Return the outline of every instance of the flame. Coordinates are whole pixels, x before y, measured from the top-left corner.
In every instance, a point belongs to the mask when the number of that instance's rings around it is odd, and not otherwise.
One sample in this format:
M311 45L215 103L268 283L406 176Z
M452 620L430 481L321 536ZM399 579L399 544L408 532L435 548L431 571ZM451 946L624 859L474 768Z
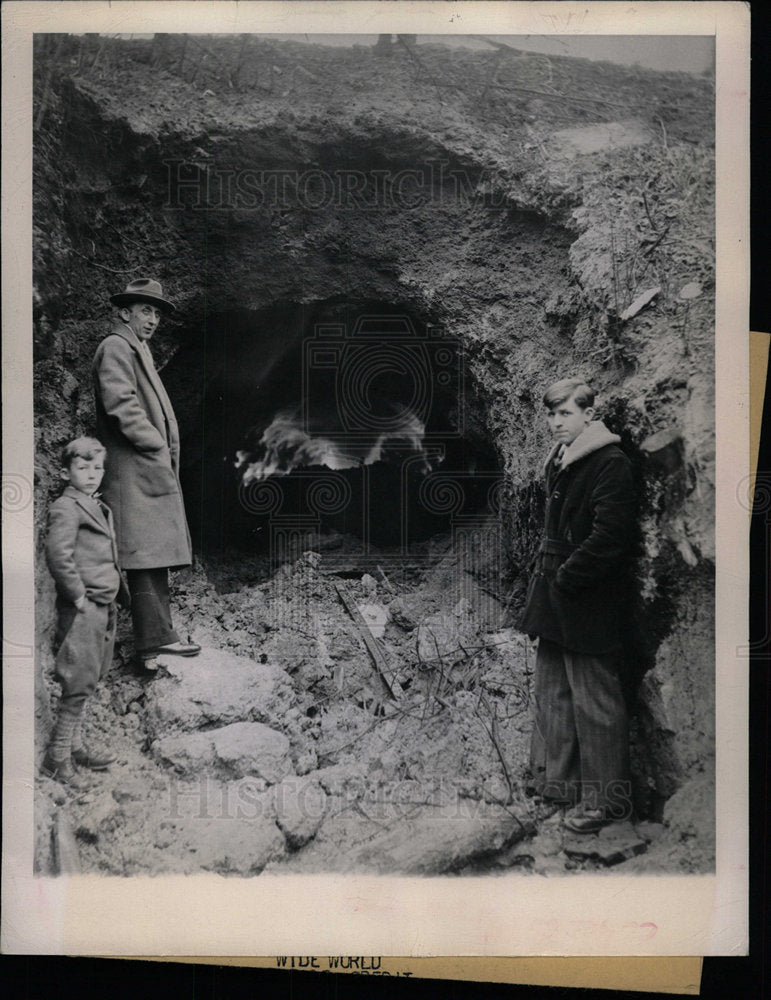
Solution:
M303 427L299 412L296 408L278 411L262 434L255 449L237 451L235 467L242 470L243 484L263 480L273 475L288 475L297 467L322 466L335 470L354 468L388 460L391 454L410 450L423 456L425 472L431 471L431 466L423 446L425 427L421 420L407 409L398 420L389 420L389 430L378 433L374 432L368 437L360 434L346 436L339 433L312 433Z

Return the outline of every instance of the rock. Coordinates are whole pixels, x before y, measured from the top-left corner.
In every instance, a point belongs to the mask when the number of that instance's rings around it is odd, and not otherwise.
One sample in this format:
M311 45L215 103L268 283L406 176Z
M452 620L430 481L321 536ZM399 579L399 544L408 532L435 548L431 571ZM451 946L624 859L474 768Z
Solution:
M223 874L258 875L268 862L282 857L286 852L284 837L273 819L269 817L248 818L226 817L208 818L190 817L176 821L171 831L165 838L176 855L185 857L191 870L204 870Z
M409 606L404 599L400 597L392 601L388 606L389 613L393 621L400 627L408 631L414 629L418 623L417 612Z
M457 648L458 625L454 616L443 613L438 613L428 617L419 625L416 641L418 656L422 662L432 662L447 656Z
M273 798L279 828L283 831L289 848L295 850L303 846L314 837L324 817L327 797L319 782L309 777L302 778L287 778L273 788Z
M679 297L685 300L698 298L702 293L702 286L697 282L689 282L680 289Z
M252 775L264 778L269 783L278 782L292 771L289 740L282 734L260 723L241 722L218 729L201 732L175 734L156 740L151 747L153 754L161 761L174 767L179 773L196 775L207 774L236 778Z
M192 730L213 724L223 725L240 721L256 721L268 724L279 723L294 702L294 692L287 674L273 663L262 663L221 650L205 648L196 658L186 659L172 656L158 657L170 677L158 677L148 689L146 697L146 724L151 738L165 736L170 729Z
M658 839L663 833L665 829L664 824L652 822L644 821L637 824L635 829L639 837L650 843Z
M75 827L76 836L90 843L95 843L99 838L103 825L109 826L109 821L115 817L119 808L118 804L112 793L104 792L97 797L95 801L87 804Z
M119 786L112 790L112 795L116 802L121 803L132 801L142 801L147 797L148 791L147 783L137 778L122 778Z
M368 626L370 631L375 638L379 639L383 637L385 631L385 627L389 619L389 614L387 609L377 604L359 604L357 606Z
M583 858L596 858L608 865L618 864L644 852L647 846L645 841L638 836L629 822L612 823L601 829L597 835L566 834L563 844L564 851L569 856Z
M566 865L565 860L561 860L557 857L535 858L532 871L537 874L547 876L564 876L566 869Z
M124 715L135 710L134 706L139 702L140 704L144 694L144 687L139 681L131 679L127 679L116 685L110 689L111 698L112 704L117 714Z
M313 772L310 776L316 780L329 795L336 796L341 796L345 794L347 788L360 784L362 780L360 769L356 766L349 763L338 763L321 768Z
M365 590L372 596L377 592L377 581L370 574L366 573L361 578L361 583Z
M304 775L317 769L318 765L318 760L316 752L312 747L307 747L297 754L295 761L295 772L299 775Z
M549 142L549 158L559 157L570 158L578 155L618 150L641 145L648 146L651 142L652 134L646 122L636 119L627 119L619 121L563 129L553 132Z
M711 772L698 774L682 786L667 802L664 809L664 822L669 838L676 837L682 840L696 840L705 854L714 858L715 846L715 775Z
M493 803L504 804L510 796L510 790L503 778L493 776L485 781L482 788L484 800L489 803Z
M527 853L533 856L535 859L556 856L562 849L562 839L558 828L542 830L528 845Z
M363 872L390 874L436 875L461 869L475 858L499 851L519 839L532 834L535 830L525 811L514 806L509 808L458 798L452 804L443 806L392 804L384 803L357 803L358 809L346 808L326 817L313 842L296 856L296 861L287 866L290 870ZM340 844L346 844L346 851L340 851Z
M660 293L661 287L657 286L643 292L635 298L631 304L621 313L619 319L624 322L633 317L639 312Z
M682 445L682 433L680 429L676 427L668 427L652 434L645 438L639 446L640 450L649 455L652 455L674 446Z

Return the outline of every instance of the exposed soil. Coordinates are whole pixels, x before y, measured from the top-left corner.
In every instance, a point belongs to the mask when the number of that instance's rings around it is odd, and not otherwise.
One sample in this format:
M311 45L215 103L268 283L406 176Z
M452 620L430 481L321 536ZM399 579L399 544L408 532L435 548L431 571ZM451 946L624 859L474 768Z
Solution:
M179 306L178 319L162 328L153 347L183 432L183 484L197 551L196 568L175 578L175 621L206 647L199 660L163 664L154 681L131 674L128 624L89 714L91 737L112 746L119 758L105 774L81 775L82 787L68 791L43 778L36 784L37 870L46 874L64 866L51 845L72 832L82 870L112 873L371 870L418 873L593 870L706 871L714 865L714 427L713 402L714 282L712 80L569 59L398 47L389 59L364 48L330 50L250 38L159 36L152 43L50 36L37 39L35 145L35 365L37 553L41 553L47 504L57 491L58 450L70 437L92 430L89 362L106 325L108 297L133 277L153 273ZM636 821L576 844L563 835L558 816L540 816L525 792L534 647L516 628L526 570L541 527L540 463L547 446L537 401L551 379L578 370L601 390L602 415L633 458L642 501L637 610L630 625L629 686L633 700ZM436 399L436 434L466 412L450 452L457 481L497 476L496 503L475 510L485 528L460 542L449 521L401 548L388 542L386 486L378 545L328 517L277 558L266 547L258 509L240 493L232 462L248 432L301 392L298 360L317 327L372 314L407 315L422 336L436 330L463 375ZM51 677L52 586L39 559L37 747L42 755L58 695ZM363 637L374 633L387 674L385 684ZM271 193L264 171L285 171L286 191ZM344 604L347 596L373 628L358 626ZM250 187L222 187L251 171ZM325 177L345 185L328 198Z

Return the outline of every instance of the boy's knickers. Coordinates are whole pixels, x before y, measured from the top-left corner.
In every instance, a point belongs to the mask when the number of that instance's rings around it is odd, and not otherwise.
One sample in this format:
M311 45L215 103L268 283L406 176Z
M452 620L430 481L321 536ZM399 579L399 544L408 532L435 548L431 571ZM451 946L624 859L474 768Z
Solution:
M54 644L56 655L55 676L62 686L62 703L82 704L94 691L97 683L112 661L115 639L117 617L115 604L103 605L94 603L87 598L83 611L79 611L69 602L57 601L57 626Z

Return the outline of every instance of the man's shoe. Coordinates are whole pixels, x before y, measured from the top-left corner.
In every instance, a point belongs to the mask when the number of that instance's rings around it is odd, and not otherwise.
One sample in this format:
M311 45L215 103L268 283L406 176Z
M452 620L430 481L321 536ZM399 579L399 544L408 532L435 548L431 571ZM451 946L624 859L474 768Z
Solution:
M108 766L116 760L115 754L104 753L100 755L88 750L81 748L72 752L72 758L78 766L86 767L92 770L101 771L106 770Z
M56 760L47 752L41 766L41 774L63 785L75 784L77 775L70 759Z
M178 641L157 647L152 650L146 651L154 655L167 655L171 654L189 657L200 654L201 646L191 641L185 643Z
M587 809L566 816L563 822L564 827L574 833L583 834L595 833L610 822L606 817L604 811L599 809Z

